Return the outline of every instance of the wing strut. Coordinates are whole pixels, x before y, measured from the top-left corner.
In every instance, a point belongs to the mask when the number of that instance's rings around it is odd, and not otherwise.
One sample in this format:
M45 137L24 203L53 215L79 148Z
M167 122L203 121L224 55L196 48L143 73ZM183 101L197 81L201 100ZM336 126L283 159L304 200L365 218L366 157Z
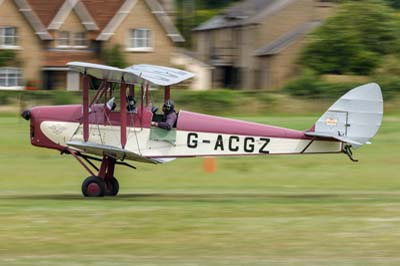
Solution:
M90 79L85 70L83 78L83 132L84 142L87 142L89 137L89 85Z
M165 86L164 95L164 102L170 99L170 86Z
M149 84L150 83L146 82L145 96L146 98L146 107L150 106L149 105Z
M89 105L89 107L90 107L98 101L103 95L105 91L106 90L103 90L104 85L103 83L106 83L107 81L103 79L102 83L103 86L99 86L95 95L92 99L92 100Z
M142 82L141 87L141 107L140 105L141 109L140 122L142 129L143 127L143 121L144 105L144 85Z
M107 92L109 83L107 80L108 79L103 79L103 87L102 89L104 93L103 95L104 97L104 110L106 110L108 98L108 90ZM106 121L107 117L107 113L106 111L102 112L104 113L104 121ZM103 123L106 124L106 122ZM111 97L110 98L111 100Z
M126 129L127 127L127 118L126 99L126 84L123 78L121 82L120 95L120 109L121 133L121 143L122 149L124 149L127 141Z
M79 157L79 152L71 150L72 149L67 148L66 151L72 155L84 168L88 171L91 176L95 176L95 173L82 161Z
M79 156L85 159L92 167L98 171L100 170L97 166L92 163L89 159L102 162L102 159L95 157L84 154L78 153L77 156ZM115 164L118 165L122 165L133 169L137 169L136 167L126 162L122 162L116 161Z
M133 84L129 84L129 95L133 97L135 97L135 86Z

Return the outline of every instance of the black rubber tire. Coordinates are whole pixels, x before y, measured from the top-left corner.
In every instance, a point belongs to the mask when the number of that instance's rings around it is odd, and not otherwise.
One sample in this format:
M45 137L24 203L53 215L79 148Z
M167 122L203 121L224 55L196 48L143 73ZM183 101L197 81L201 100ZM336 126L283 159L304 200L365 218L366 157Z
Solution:
M112 177L109 181L110 189L111 190L107 191L105 195L108 196L116 196L118 194L119 190L119 184L118 180L114 177Z
M82 186L82 192L85 197L102 197L105 195L106 189L106 185L103 179L99 177L95 176L89 176L83 181Z

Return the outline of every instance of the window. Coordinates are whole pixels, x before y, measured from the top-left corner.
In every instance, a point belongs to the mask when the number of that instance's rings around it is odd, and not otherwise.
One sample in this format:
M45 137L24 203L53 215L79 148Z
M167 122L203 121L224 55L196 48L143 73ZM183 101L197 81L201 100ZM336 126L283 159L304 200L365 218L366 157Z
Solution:
M70 43L69 37L70 39L70 33L67 31L63 31L59 33L58 42L58 46L65 47L69 47Z
M74 49L81 48L86 48L87 46L86 33L84 32L78 32L60 31L58 37L58 42L57 47L60 48L76 48Z
M16 47L17 45L17 28L15 27L0 27L0 47L11 47L9 48Z
M128 46L128 50L137 51L150 51L152 50L151 31L152 30L141 28L139 29L132 29L129 31Z
M84 47L88 46L86 44L86 36L85 32L77 32L75 33L74 34L74 46L77 47Z
M0 87L7 88L12 88L21 87L23 86L22 75L22 71L18 68L6 67L2 67L4 68L0 68Z

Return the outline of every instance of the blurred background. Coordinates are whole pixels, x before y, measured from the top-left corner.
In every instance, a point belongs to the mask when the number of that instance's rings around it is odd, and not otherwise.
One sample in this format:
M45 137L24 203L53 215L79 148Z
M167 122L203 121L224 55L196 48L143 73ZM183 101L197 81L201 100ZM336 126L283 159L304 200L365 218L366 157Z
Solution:
M400 0L394 0L217 0L0 0L0 240L0 265L308 265L399 265L400 207L400 175L399 160L400 136ZM358 164L351 163L345 155L272 156L268 157L218 158L207 171L203 159L184 159L156 167L138 164L138 171L118 167L115 172L121 183L120 197L88 200L80 195L80 185L86 174L71 156L61 156L53 151L31 147L29 137L29 124L18 116L21 110L36 105L81 103L80 74L69 71L65 64L71 61L82 61L122 67L143 63L170 66L194 72L197 77L171 90L177 108L303 130L310 128L322 113L343 93L361 84L375 81L381 85L385 100L385 113L382 127L372 143L355 152ZM163 92L154 88L151 92L155 104L161 105Z
M122 67L144 63L178 67L195 73L196 77L180 87L189 90L205 91L223 89L261 93L290 95L315 98L335 98L356 85L372 81L381 84L386 98L393 98L399 90L399 45L400 31L399 0L334 1L324 0L249 0L245 1L231 0L212 1L198 0L149 0L131 1L117 0L99 4L97 0L51 1L34 0L16 1L5 0L0 3L0 90L46 90L42 95L51 95L51 91L78 91L80 86L80 73L69 71L65 64L70 61L84 61ZM10 94L2 93L0 101L4 104Z

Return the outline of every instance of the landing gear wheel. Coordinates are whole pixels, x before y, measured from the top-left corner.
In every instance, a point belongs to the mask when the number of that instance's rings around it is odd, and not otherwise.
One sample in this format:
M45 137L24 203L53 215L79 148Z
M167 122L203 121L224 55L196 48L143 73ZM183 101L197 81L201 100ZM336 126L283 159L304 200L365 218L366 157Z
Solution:
M82 192L85 197L103 197L106 191L106 185L104 181L104 180L99 177L95 176L91 176L86 178L82 184Z
M105 192L105 196L116 196L118 194L119 190L119 185L118 180L114 177L113 177L108 181L107 188L108 188L106 194Z

